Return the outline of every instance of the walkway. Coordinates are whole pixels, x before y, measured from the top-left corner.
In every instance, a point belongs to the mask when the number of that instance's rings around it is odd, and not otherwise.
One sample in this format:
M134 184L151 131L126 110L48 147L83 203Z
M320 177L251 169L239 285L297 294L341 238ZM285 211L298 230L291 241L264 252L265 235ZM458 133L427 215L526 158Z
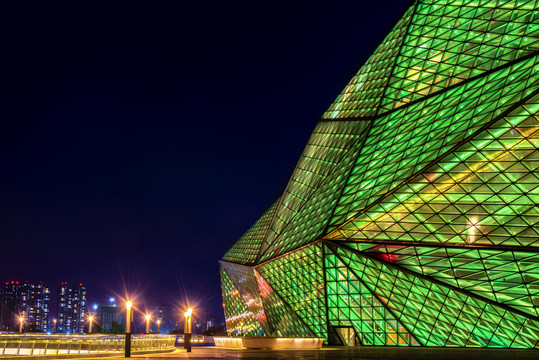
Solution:
M320 350L278 350L274 351L264 350L244 350L222 349L211 347L193 347L192 352L188 353L178 348L174 353L133 356L133 359L173 360L180 359L206 359L211 360L218 359L233 360L237 359L270 360L274 359L312 360L342 360L351 359L374 360L487 360L539 360L539 350L520 350L476 349L434 348L383 348L379 347L335 348L324 348ZM99 358L95 360L102 360L105 358Z

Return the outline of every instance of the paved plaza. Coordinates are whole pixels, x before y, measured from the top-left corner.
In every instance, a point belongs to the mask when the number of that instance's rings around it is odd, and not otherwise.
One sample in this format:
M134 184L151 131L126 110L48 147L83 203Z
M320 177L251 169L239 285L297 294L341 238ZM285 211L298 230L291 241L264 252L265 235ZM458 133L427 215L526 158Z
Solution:
M324 348L320 350L246 350L226 349L211 347L193 347L192 352L188 353L179 348L172 353L135 356L131 358L164 360L183 359L225 359L229 360L240 359L252 359L261 360L265 359L328 360L355 359L422 360L455 360L459 359L488 360L499 360L503 359L520 360L537 360L539 356L539 351L535 350L480 349L448 348L415 348L401 347L397 348L379 347L338 347ZM101 360L105 358L95 358Z

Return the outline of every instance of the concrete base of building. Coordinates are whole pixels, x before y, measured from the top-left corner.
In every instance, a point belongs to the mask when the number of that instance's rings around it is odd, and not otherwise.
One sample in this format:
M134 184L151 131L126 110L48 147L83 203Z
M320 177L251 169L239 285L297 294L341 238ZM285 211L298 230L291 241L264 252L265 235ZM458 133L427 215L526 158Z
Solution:
M247 349L293 349L320 349L323 344L323 338L311 337L313 338L273 337L214 337L214 342L217 347Z

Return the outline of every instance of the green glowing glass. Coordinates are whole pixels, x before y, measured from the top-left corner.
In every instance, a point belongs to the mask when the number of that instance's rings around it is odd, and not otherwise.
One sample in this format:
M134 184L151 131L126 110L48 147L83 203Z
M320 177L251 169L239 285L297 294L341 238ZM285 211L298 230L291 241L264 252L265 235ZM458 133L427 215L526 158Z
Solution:
M414 3L320 119L283 194L230 249L221 262L221 281L228 332L232 335L287 336L321 336L327 344L519 348L539 348L539 0L419 0Z

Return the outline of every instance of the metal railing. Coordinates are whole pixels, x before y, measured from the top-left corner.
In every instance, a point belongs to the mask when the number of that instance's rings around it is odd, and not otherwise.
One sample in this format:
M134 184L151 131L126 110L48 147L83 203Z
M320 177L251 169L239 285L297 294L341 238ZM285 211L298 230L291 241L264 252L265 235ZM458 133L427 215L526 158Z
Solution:
M195 344L212 343L213 343L213 337L211 336L197 335L192 335L191 339L191 343ZM183 344L184 342L184 336L185 335L181 334L177 336L177 338L176 342L179 343Z
M125 335L30 335L0 334L0 357L5 356L27 356L52 355L106 354L123 353L125 344ZM132 335L131 342L131 353L153 351L174 351L176 335Z

